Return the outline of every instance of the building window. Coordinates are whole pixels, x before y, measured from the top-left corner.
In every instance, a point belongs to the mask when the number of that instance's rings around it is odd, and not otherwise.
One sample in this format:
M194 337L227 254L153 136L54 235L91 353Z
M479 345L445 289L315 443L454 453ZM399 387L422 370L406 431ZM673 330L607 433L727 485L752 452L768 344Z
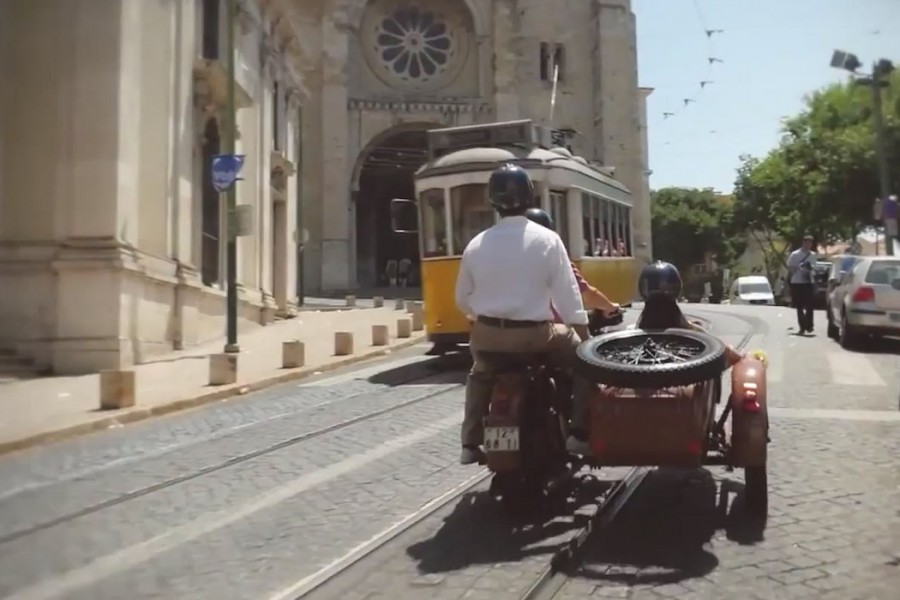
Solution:
M220 56L220 0L203 0L202 9L202 46L201 51L203 59L214 60L218 60Z
M541 81L552 82L554 77L554 68L559 67L558 79L561 83L564 79L565 47L561 44L540 43L540 77Z
M277 152L281 151L283 146L281 142L282 130L280 109L281 111L280 92L280 86L276 80L273 84L271 105L272 117L272 131L273 149Z
M395 74L405 79L416 80L432 77L445 69L453 52L452 43L448 26L436 17L433 12L414 6L400 6L380 22L377 40L381 58Z

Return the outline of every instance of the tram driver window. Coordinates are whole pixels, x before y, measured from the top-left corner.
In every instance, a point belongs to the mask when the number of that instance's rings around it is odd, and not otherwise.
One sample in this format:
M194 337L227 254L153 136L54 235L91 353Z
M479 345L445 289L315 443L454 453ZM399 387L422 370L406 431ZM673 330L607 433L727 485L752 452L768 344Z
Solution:
M425 258L448 256L448 244L447 227L445 211L444 190L436 188L426 190L420 194L420 205L421 218L423 253Z
M559 235L567 248L572 251L569 242L569 231L568 214L566 208L566 196L564 192L550 191L550 213L555 225L556 231Z
M454 254L461 255L470 241L479 233L492 226L495 221L495 212L488 199L487 188L486 184L471 184L456 187L451 189L451 203L454 249Z

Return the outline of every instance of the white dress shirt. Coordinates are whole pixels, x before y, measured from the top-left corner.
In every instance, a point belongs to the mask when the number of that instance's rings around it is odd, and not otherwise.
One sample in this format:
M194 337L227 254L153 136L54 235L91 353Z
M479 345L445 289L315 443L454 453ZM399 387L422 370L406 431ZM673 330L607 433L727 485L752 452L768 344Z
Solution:
M523 216L503 218L495 225L474 237L464 251L456 284L456 304L466 314L474 317L481 316L526 321L552 321L551 301L565 323L571 325L587 325L588 318L569 258L561 238L553 231L530 221Z

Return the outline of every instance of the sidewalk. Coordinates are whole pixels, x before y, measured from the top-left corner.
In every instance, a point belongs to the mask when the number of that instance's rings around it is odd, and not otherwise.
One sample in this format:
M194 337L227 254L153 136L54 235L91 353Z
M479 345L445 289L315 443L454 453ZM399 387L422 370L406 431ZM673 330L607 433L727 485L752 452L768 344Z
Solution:
M419 343L424 339L424 332L413 332L412 338L397 339L397 319L411 317L405 310L394 310L392 301L388 307L347 310L303 311L296 318L283 321L242 334L239 339L241 350L236 385L208 386L209 354L221 353L225 339L156 358L134 367L136 374L135 408L99 411L99 374L70 377L51 377L11 382L0 386L0 454L56 439L67 437L221 400L276 384L344 366ZM289 370L281 368L282 341L300 340L305 343L305 367ZM354 355L334 356L334 334L337 330L354 333ZM371 327L380 324L389 326L389 346L375 347L371 345Z

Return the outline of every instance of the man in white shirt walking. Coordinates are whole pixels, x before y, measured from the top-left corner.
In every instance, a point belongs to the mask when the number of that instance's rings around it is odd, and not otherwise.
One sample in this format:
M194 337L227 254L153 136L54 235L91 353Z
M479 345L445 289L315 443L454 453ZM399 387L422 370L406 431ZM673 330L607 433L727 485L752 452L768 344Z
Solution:
M791 300L797 312L799 334L810 333L814 331L815 273L814 268L817 256L813 250L814 241L812 236L806 235L803 240L802 246L790 254L787 261L788 275L791 293Z
M564 368L572 367L579 338L586 339L588 318L566 249L558 234L530 221L524 215L534 200L534 187L528 173L520 167L508 163L495 171L489 181L489 198L501 218L498 223L474 237L464 251L456 284L456 303L463 312L474 320L470 336L473 365L467 380L464 421L461 430L462 445L461 464L477 463L482 457L483 428L482 421L489 408L495 369L481 356L481 352L524 353L547 352L554 365ZM570 451L587 455L587 406L590 385L576 377L574 383L572 434L566 444ZM567 325L554 325L551 303Z

